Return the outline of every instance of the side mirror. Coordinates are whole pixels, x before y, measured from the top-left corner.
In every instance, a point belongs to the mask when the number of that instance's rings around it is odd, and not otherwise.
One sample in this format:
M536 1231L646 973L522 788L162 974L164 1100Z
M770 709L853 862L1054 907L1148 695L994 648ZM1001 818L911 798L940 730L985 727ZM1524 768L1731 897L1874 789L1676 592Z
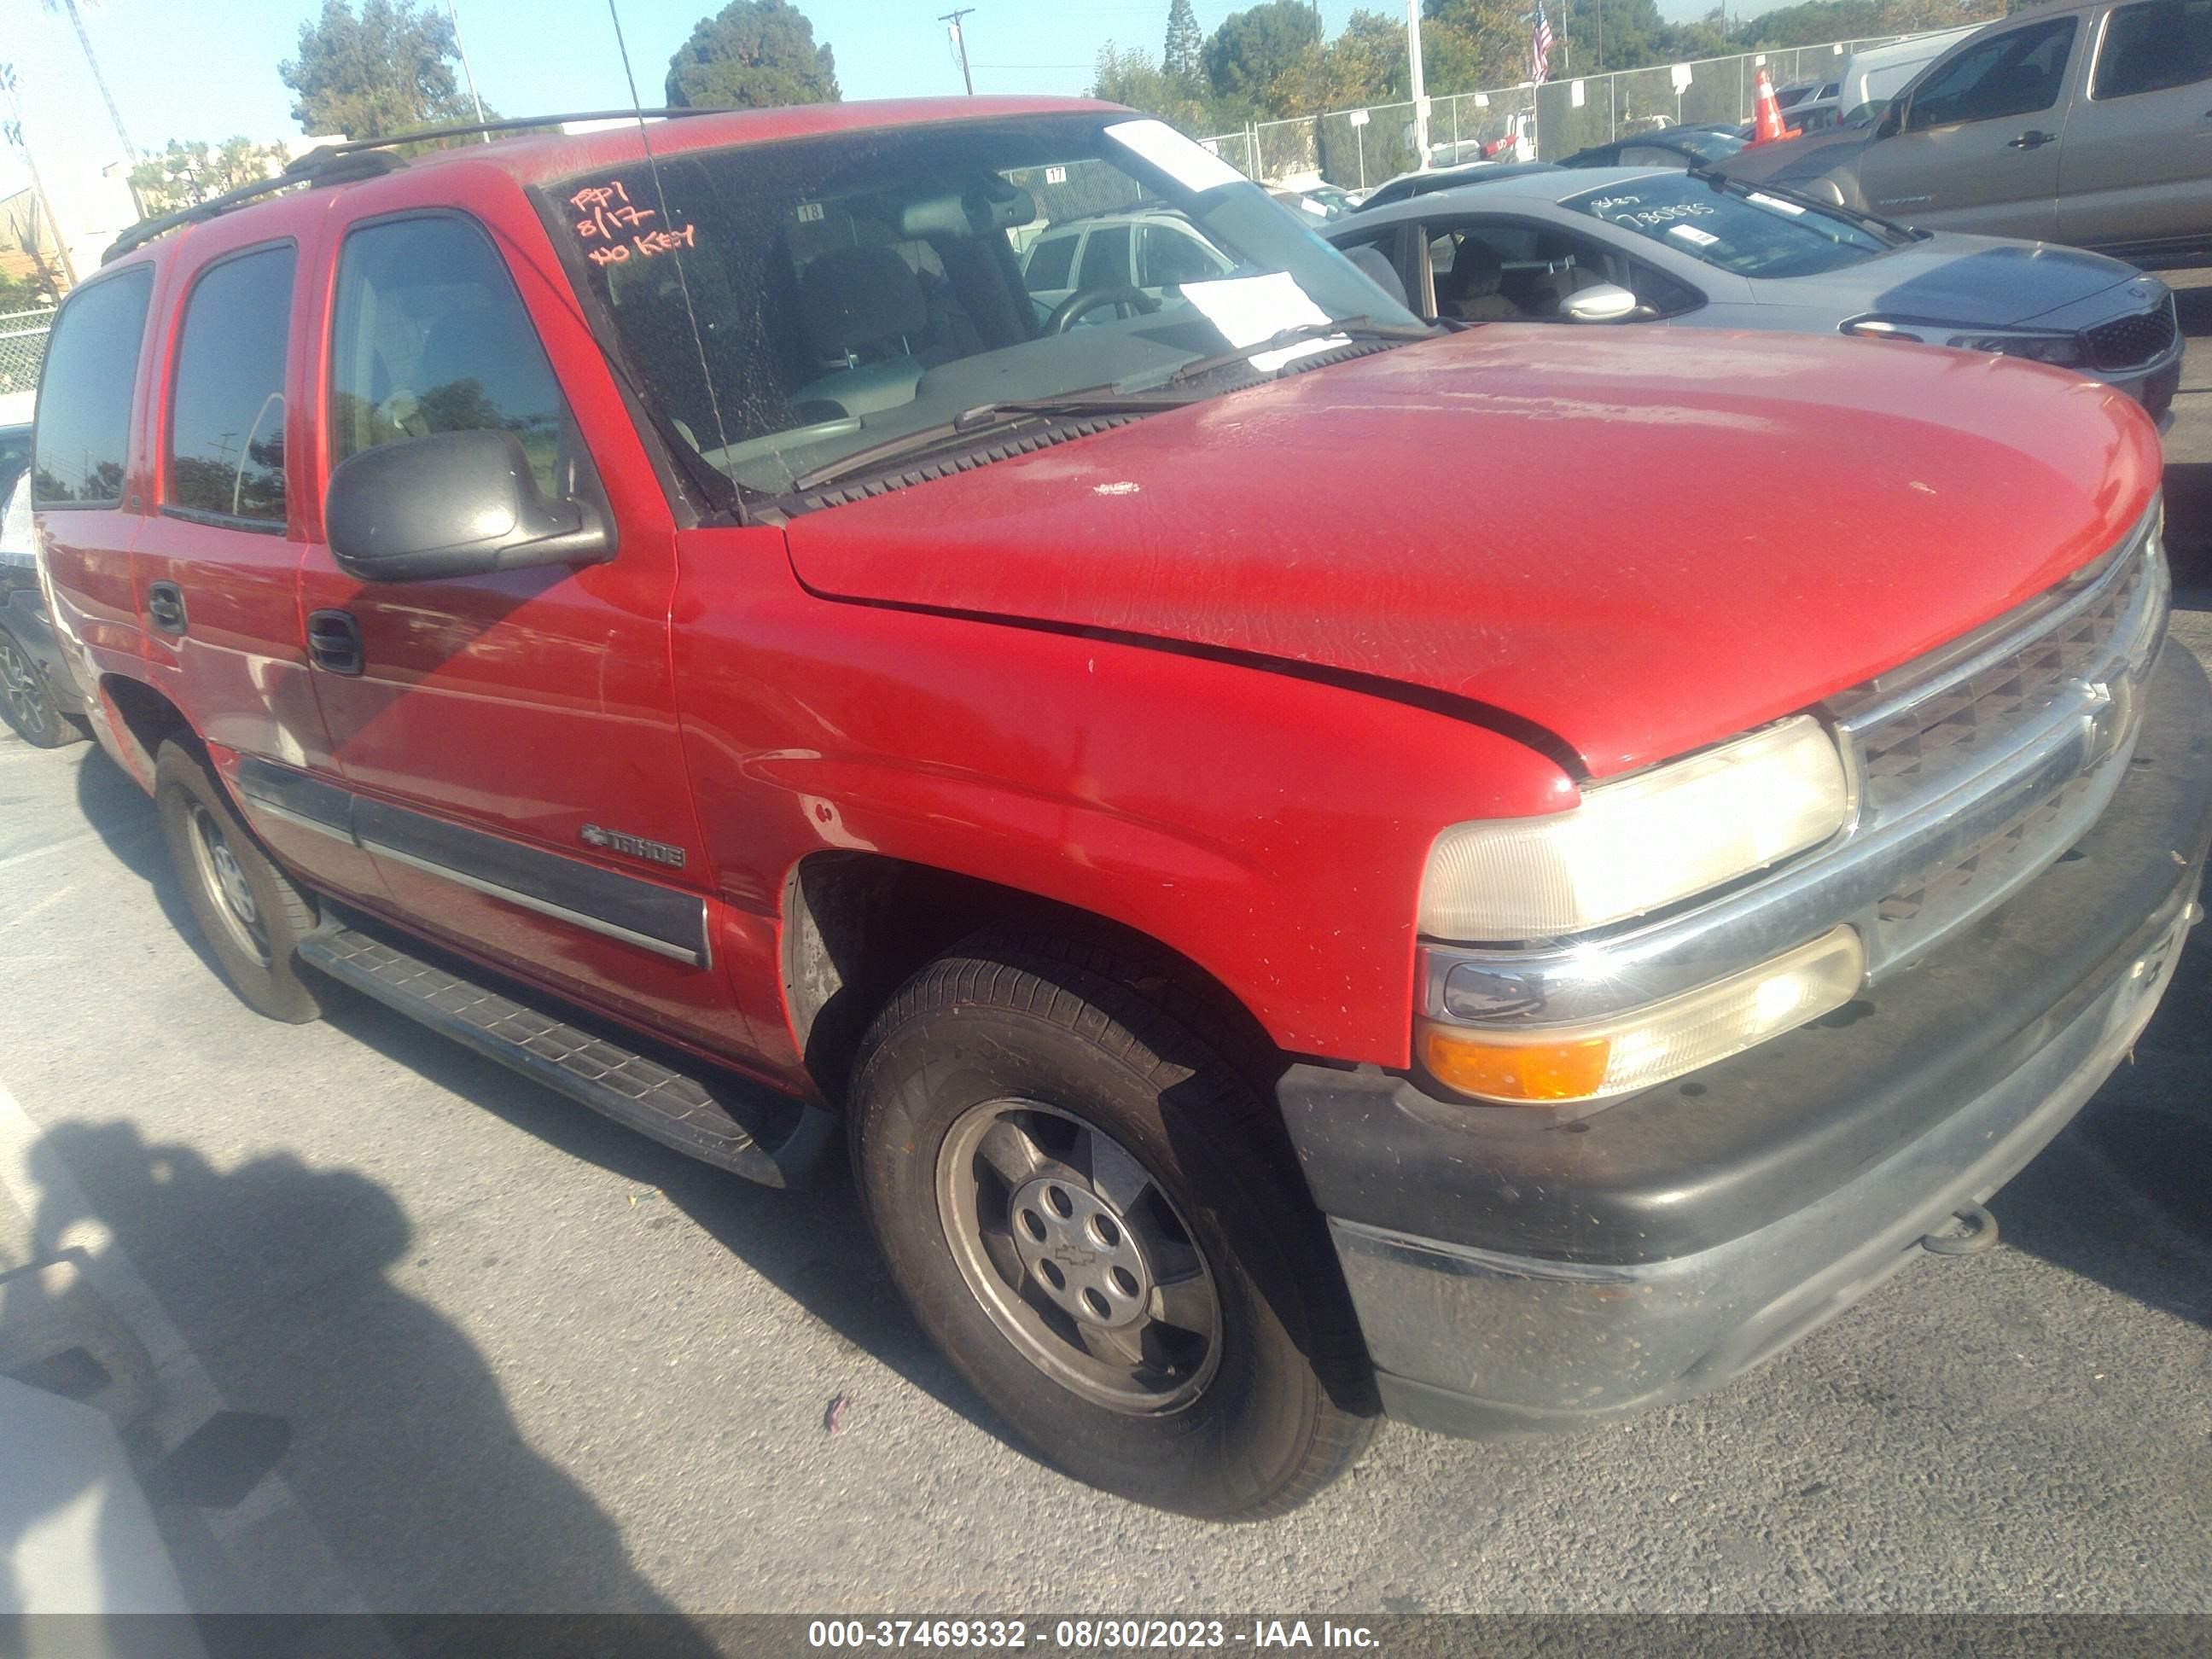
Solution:
M1632 314L1640 304L1633 292L1613 283L1600 283L1570 294L1561 303L1561 314L1568 320L1578 323L1618 322Z
M365 581L416 581L536 566L597 563L613 557L617 542L611 525L599 507L579 500L544 501L522 447L514 434L500 429L435 434L379 446L350 456L331 473L325 501L325 525L334 560L346 573Z
M1893 102L1881 114L1875 127L1874 138L1878 141L1894 136L1903 129L1904 110Z

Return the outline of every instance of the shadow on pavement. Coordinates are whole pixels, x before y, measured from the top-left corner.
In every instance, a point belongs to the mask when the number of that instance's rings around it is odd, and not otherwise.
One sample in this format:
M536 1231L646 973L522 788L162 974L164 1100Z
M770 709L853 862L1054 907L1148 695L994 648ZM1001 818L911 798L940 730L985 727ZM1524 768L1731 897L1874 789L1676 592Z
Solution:
M217 961L198 933L174 871L151 798L97 744L88 747L76 771L77 799L85 818L121 866L148 884L167 921L195 953L206 970L221 978Z
M234 1507L271 1465L367 1606L380 1610L672 1612L632 1565L617 1528L579 1485L528 1446L509 1415L499 1383L466 1337L434 1310L393 1285L386 1271L408 1255L414 1229L389 1192L356 1172L313 1170L289 1155L265 1156L221 1170L188 1146L146 1144L133 1124L77 1120L53 1126L31 1150L29 1171L41 1194L34 1233L49 1248L74 1224L97 1218L178 1326L192 1333L193 1354L234 1412L215 1420L252 1431L196 1436L186 1491L157 1472L151 1488L171 1500L168 1530L190 1582L194 1534L183 1504ZM298 1537L257 1535L251 1528L228 1540L229 1550L265 1550L269 1565L300 1559Z
M840 1157L833 1156L817 1188L801 1194L760 1187L684 1157L517 1076L371 1000L332 988L327 1023L391 1060L562 1151L661 1194L724 1246L845 1341L877 1359L977 1426L1004 1439L1006 1432L916 1324L888 1277ZM79 805L122 864L149 883L171 925L194 947L208 973L222 977L204 945L168 861L152 801L103 752L87 757L79 777Z

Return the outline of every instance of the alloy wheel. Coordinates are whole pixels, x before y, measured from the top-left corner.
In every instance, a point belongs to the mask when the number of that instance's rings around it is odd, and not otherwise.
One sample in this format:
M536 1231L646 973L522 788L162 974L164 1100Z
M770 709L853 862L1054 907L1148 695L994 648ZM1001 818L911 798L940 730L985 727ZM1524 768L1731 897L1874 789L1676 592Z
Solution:
M1222 1307L1212 1273L1183 1216L1138 1158L1114 1136L1071 1113L1033 1100L1007 1098L975 1105L956 1121L939 1152L936 1186L944 1232L964 1280L1000 1330L1038 1370L1084 1398L1127 1414L1159 1416L1186 1407L1203 1391L1218 1367L1222 1344Z
M237 945L264 967L271 959L258 902L222 825L206 808L195 801L190 807L190 837L195 867L213 908Z
M50 721L58 717L50 712L50 700L35 666L11 638L0 635L0 703L4 703L10 721L27 738L36 742L50 735Z

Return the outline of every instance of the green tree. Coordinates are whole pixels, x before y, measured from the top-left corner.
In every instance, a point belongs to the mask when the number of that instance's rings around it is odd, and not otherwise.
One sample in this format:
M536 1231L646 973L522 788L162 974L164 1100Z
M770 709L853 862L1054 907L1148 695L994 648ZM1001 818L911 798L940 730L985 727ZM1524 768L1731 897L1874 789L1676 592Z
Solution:
M51 289L36 276L16 277L0 270L0 316L53 304L55 296Z
M1214 129L1205 100L1195 88L1171 77L1147 53L1137 49L1120 49L1110 39L1101 46L1096 57L1090 96L1121 104L1169 122L1187 133L1199 136Z
M1319 18L1306 0L1263 0L1263 3L1230 15L1205 43L1201 54L1206 74L1215 94L1225 101L1261 112L1268 112L1266 101L1270 88L1322 36Z
M1160 68L1169 79L1196 93L1205 71L1202 60L1203 38L1191 0L1171 0Z
M665 86L669 105L684 107L757 107L832 101L841 99L831 46L816 43L811 22L787 0L733 0L719 13L697 22L689 40L672 58Z
M353 139L387 137L419 128L473 120L476 106L460 91L452 64L459 57L452 23L441 13L417 11L413 0L363 0L357 16L344 0L325 0L319 17L301 25L298 56L280 64L281 79L296 94L291 117L310 134L341 133Z
M129 179L144 213L152 217L198 204L227 191L270 176L283 167L288 157L282 147L258 145L241 135L213 147L203 140L186 143L172 139L161 153L147 158L132 169Z

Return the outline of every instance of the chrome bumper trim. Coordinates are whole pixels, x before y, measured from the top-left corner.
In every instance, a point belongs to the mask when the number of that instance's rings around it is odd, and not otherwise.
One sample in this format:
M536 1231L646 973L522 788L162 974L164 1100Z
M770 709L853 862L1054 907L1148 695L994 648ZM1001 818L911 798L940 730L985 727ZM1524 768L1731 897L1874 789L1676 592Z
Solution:
M1960 642L1832 700L1826 709L1852 775L1856 811L1851 827L1820 849L1663 920L1628 923L1609 935L1525 950L1423 942L1420 969L1424 1016L1451 1024L1530 1026L1571 1024L1613 1016L1745 969L1845 922L1857 927L1866 945L1869 985L1910 964L2034 879L2097 821L2125 774L2141 721L2142 682L2163 641L2170 586L2156 536L2157 507L2117 549L2075 579ZM2051 684L2043 699L1980 750L1978 732L1914 775L1871 778L1865 769L1869 736L2051 641L2118 595L2125 600L2093 660Z

